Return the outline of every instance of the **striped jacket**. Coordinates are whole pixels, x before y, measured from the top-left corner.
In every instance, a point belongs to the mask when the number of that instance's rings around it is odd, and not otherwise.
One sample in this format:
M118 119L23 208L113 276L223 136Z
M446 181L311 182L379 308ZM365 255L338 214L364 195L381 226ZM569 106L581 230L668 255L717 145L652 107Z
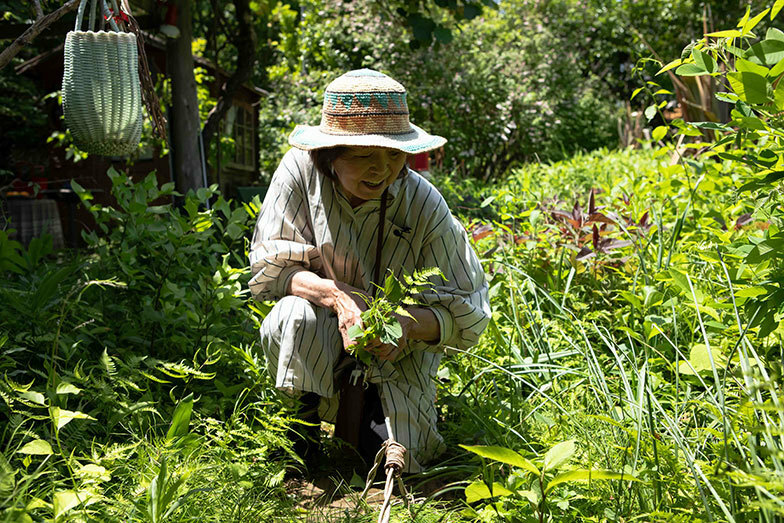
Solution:
M437 454L443 444L435 428L435 385L433 381L443 350L453 346L465 350L475 344L488 323L490 316L487 285L483 270L462 226L452 215L442 196L432 184L412 170L390 184L380 273L391 270L398 276L426 267L439 267L447 280L435 279L436 287L416 298L435 313L440 329L440 338L435 345L412 341L406 351L393 362L379 362L368 370L368 380L384 385L379 387L386 414L390 416L397 439L423 461ZM376 254L380 199L370 200L353 209L337 184L316 170L307 152L293 148L287 152L275 173L258 218L250 252L251 273L250 289L257 300L275 300L284 296L291 278L297 271L308 270L330 279L341 281L372 293L372 277ZM331 382L312 388L317 392L334 393L329 373L317 372ZM417 410L419 421L412 424L412 413L405 410ZM297 389L277 380L276 385L282 389ZM408 469L415 472L419 467L415 458Z

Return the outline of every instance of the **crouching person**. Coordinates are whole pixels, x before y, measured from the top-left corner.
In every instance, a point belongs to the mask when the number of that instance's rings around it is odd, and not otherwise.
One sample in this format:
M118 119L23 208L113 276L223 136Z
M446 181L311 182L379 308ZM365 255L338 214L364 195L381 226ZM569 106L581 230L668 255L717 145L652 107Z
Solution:
M432 184L406 166L407 155L439 148L446 141L409 123L405 88L388 76L366 68L343 74L326 88L320 126L297 126L288 139L291 145L273 176L256 225L250 253L252 295L260 300L278 300L260 327L262 345L276 388L301 399L300 419L315 426L294 444L307 463L316 454L319 421L338 422L336 434L354 444L369 465L383 441L388 437L386 418L396 440L408 449L404 472L416 472L445 449L437 425L435 377L444 347L466 349L475 344L490 318L486 279L463 227L452 215L442 196ZM408 308L411 318L401 316L402 336L394 345L374 340L366 348L373 356L371 365L352 369L353 359L347 359L346 348L352 344L347 330L360 323L366 300L389 271L399 276L427 267L439 267L445 278L417 298L422 305ZM360 373L362 396L358 401L349 397Z

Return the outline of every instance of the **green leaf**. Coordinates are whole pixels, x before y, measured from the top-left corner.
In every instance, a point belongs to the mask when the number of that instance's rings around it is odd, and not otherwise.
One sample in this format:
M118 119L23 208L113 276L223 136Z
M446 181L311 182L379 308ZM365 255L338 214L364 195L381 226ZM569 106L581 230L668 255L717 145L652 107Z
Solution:
M19 396L31 402L35 403L39 405L45 406L46 402L45 400L45 396L41 393L33 391L27 391L19 394Z
M481 6L470 4L466 4L463 10L463 15L467 20L471 20L475 18L481 14Z
M629 291L624 290L619 292L619 294L636 308L641 309L643 304L638 296Z
M667 130L668 130L667 126L658 126L653 130L652 135L653 140L658 141L662 140L667 134Z
M747 22L743 24L741 32L744 36L751 32L756 26L768 13L771 9L766 9Z
M698 66L709 73L712 73L716 71L717 65L716 61L710 54L696 48L692 50L692 56L694 57L695 63Z
M390 302L395 303L400 301L404 294L404 290L400 282L394 275L395 274L390 273L387 277L384 284L384 295Z
M776 108L780 110L784 110L784 81L779 81L777 86L774 92L774 97Z
M434 29L433 33L437 41L444 45L451 43L453 40L453 36L451 30L442 26L438 26Z
M715 95L716 99L727 103L734 104L739 100L739 97L733 93L716 92Z
M657 72L655 76L657 76L676 67L680 66L684 61L681 59L676 59L664 66ZM635 98L633 97L643 88L638 88L633 95L631 99Z
M486 207L496 199L495 195L488 197L483 200L480 205L480 209Z
M93 196L74 180L71 180L71 186L73 191L79 196L82 201L87 201L93 199Z
M778 14L784 6L784 0L776 0L776 1L771 9L770 16L770 20L773 20Z
M747 72L731 72L726 75L731 87L741 100L748 103L757 104L763 104L768 102L768 83L765 77L755 73Z
M397 319L394 319L388 323L384 325L384 335L382 335L381 340L383 343L392 344L396 344L402 336L402 327Z
M364 334L364 330L362 328L359 324L354 325L348 329L347 333L350 338L350 339L355 340L359 338Z
M769 73L769 77L772 79L777 79L784 71L784 59L772 67ZM779 82L779 86L782 84Z
M492 493L484 482L480 481L475 481L475 482L467 486L465 490L466 500L469 503L473 503L477 501L494 497L503 497L511 495L512 492L496 481L492 485Z
M679 361L678 372L682 374L693 375L696 373L712 371L711 356L717 369L727 364L727 358L720 352L718 348L713 347L709 350L705 344L696 344L691 347L689 358L689 364L683 361Z
M691 126L692 125L700 129L718 130L725 131L732 130L725 124L713 122L691 122Z
M419 42L430 42L432 39L432 35L436 25L434 21L417 13L418 14L411 15L408 19L409 26L411 27L413 35Z
M179 403L174 412L172 419L171 425L167 433L166 438L167 443L188 433L189 425L193 407L193 394L191 393Z
M94 420L96 419L84 413L77 411L72 411L55 407L50 407L50 414L57 430L59 430L71 421L75 419L85 419Z
M238 224L231 222L233 223L229 223L226 229L226 233L230 239L235 240L243 236L244 232L242 228Z
M745 259L746 263L757 264L769 259L780 258L784 253L784 238L766 238L766 239L756 244L746 256Z
M496 446L470 446L461 444L460 447L478 455L489 459L521 468L535 475L540 475L540 471L535 465L515 451L507 448Z
M566 472L558 475L551 480L547 485L544 493L549 493L554 487L560 484L570 482L587 482L595 480L622 480L639 482L639 479L630 474L623 474L616 472L604 470L597 470L579 469Z
M738 22L737 27L742 28L746 24L749 19L750 15L750 7L747 7L746 12L743 18Z
M648 121L652 120L657 113L657 109L656 105L652 105L650 106L649 106L645 109L644 114Z
M756 74L760 76L767 77L770 72L768 68L762 65L758 65L752 61L741 58L735 61L735 65L738 72L745 72L752 73Z
M52 455L53 453L51 446L48 442L40 439L36 439L31 441L26 444L19 450L17 452L21 454L34 455Z
M65 491L59 491L54 493L53 500L53 507L55 520L87 499L87 496L83 495L80 497L74 490L67 490Z
M668 273L672 276L674 284L681 290L683 294L690 298L693 296L687 275L675 268L670 268ZM697 297L698 304L702 302L704 298L701 292L694 286L694 292Z
M741 32L737 30L724 30L705 34L705 36L711 37L724 38L731 38L738 37L742 36Z
M688 63L682 65L676 69L675 73L681 76L698 76L708 74L708 71L698 65L694 63Z
M16 483L15 479L16 471L10 464L4 454L0 452L0 497L4 497L10 496L14 489Z
M743 298L755 297L767 294L768 290L764 287L757 286L753 287L749 287L735 291L735 296Z
M576 451L576 440L568 440L559 443L554 446L545 454L543 470L552 470L556 469L571 459Z
M751 46L745 54L745 58L749 61L760 66L773 67L784 59L784 41L778 40L764 40Z
M107 481L111 480L111 473L107 471L105 467L92 463L83 466L74 472L76 476L83 479L87 479L98 482Z
M58 384L56 391L57 394L77 394L83 390L70 383L63 381Z
M773 40L784 41L784 32L774 27L770 27L767 32L765 39L768 40Z
M409 313L407 309L406 310L403 306L399 306L395 309L395 313L401 316L403 316L415 320L414 316L413 316Z

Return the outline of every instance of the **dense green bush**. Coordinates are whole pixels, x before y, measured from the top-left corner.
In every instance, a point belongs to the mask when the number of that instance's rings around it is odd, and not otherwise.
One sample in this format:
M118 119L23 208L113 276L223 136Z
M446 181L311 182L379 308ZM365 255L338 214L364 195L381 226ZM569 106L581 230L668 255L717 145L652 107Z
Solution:
M209 188L185 196L181 207L172 206L172 184L158 188L154 174L134 184L125 174L109 170L116 206L93 205L90 194L73 184L99 227L85 236L86 250L51 253L51 238L34 239L28 249L8 239L6 231L0 231L0 388L0 496L0 521L50 520L157 521L196 514L225 521L235 513L257 514L260 519L286 497L278 497L284 462L264 459L273 447L288 447L281 435L286 422L277 415L281 408L256 353L257 330L262 304L250 305L245 242L260 204L231 205Z
M449 45L435 42L427 48L411 49L404 29L372 2L333 3L304 3L302 20L295 26L296 12L279 7L276 15L290 26L290 37L280 40L281 62L270 69L271 90L276 94L262 110L261 154L263 170L270 175L286 147L286 137L297 123L318 124L322 90L330 80L350 69L370 67L387 73L408 87L412 121L448 138L444 165L456 173L486 178L500 177L510 166L532 160L556 160L577 151L615 145L619 103L600 90L597 77L583 75L568 52L562 35L555 34L521 3L503 3L496 9L485 9L482 16L463 24Z

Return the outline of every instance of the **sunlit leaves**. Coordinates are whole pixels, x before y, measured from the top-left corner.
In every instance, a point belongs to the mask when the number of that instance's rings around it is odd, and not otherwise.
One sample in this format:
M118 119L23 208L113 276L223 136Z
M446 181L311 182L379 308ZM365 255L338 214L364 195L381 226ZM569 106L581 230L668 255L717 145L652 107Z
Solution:
M466 501L470 503L494 497L502 497L511 495L512 492L496 481L492 485L492 492L484 482L477 481L472 483L465 488Z
M166 441L169 442L173 441L178 438L185 436L188 432L194 402L193 398L193 394L189 394L187 397L180 401L175 410L172 419L172 421L166 436Z
M463 445L459 445L466 450L483 457L502 463L514 466L536 475L540 474L539 470L535 465L515 451L507 448L495 446L484 446L480 445L476 446Z
M710 74L716 71L717 64L714 58L708 53L695 48L692 52L692 55L695 61L695 64L703 70Z
M359 296L366 301L368 307L361 315L362 325L353 325L348 329L347 334L354 343L348 348L351 353L355 355L364 363L370 363L372 356L364 349L372 340L379 339L383 344L397 345L403 335L402 325L396 315L413 319L405 307L418 305L417 295L431 288L434 284L428 280L437 276L443 278L441 270L435 267L415 271L410 275L403 274L402 282L390 271L376 297L372 299L364 295Z
M21 454L36 455L49 455L53 454L52 448L48 441L39 439L35 439L22 446L17 452Z
M639 482L640 480L630 474L626 474L604 470L599 470L580 469L569 471L558 475L548 482L546 490L548 492L558 485L563 483L582 482L588 482L598 480L612 480L635 481Z
M659 141L663 139L667 134L667 127L665 126L658 126L653 130L651 135L654 140Z
M771 9L770 14L770 19L773 20L778 14L784 5L784 0L776 0L776 1Z
M95 418L79 411L72 411L55 407L50 407L50 415L58 431L73 420L79 419L80 420L91 420L95 421Z
M734 92L738 95L740 99L748 103L759 104L765 104L768 100L768 84L766 78L756 73L748 72L731 72L727 74L727 78Z
M568 440L557 444L554 446L545 454L543 466L545 471L557 469L571 459L574 455L577 449L576 446L576 440Z

